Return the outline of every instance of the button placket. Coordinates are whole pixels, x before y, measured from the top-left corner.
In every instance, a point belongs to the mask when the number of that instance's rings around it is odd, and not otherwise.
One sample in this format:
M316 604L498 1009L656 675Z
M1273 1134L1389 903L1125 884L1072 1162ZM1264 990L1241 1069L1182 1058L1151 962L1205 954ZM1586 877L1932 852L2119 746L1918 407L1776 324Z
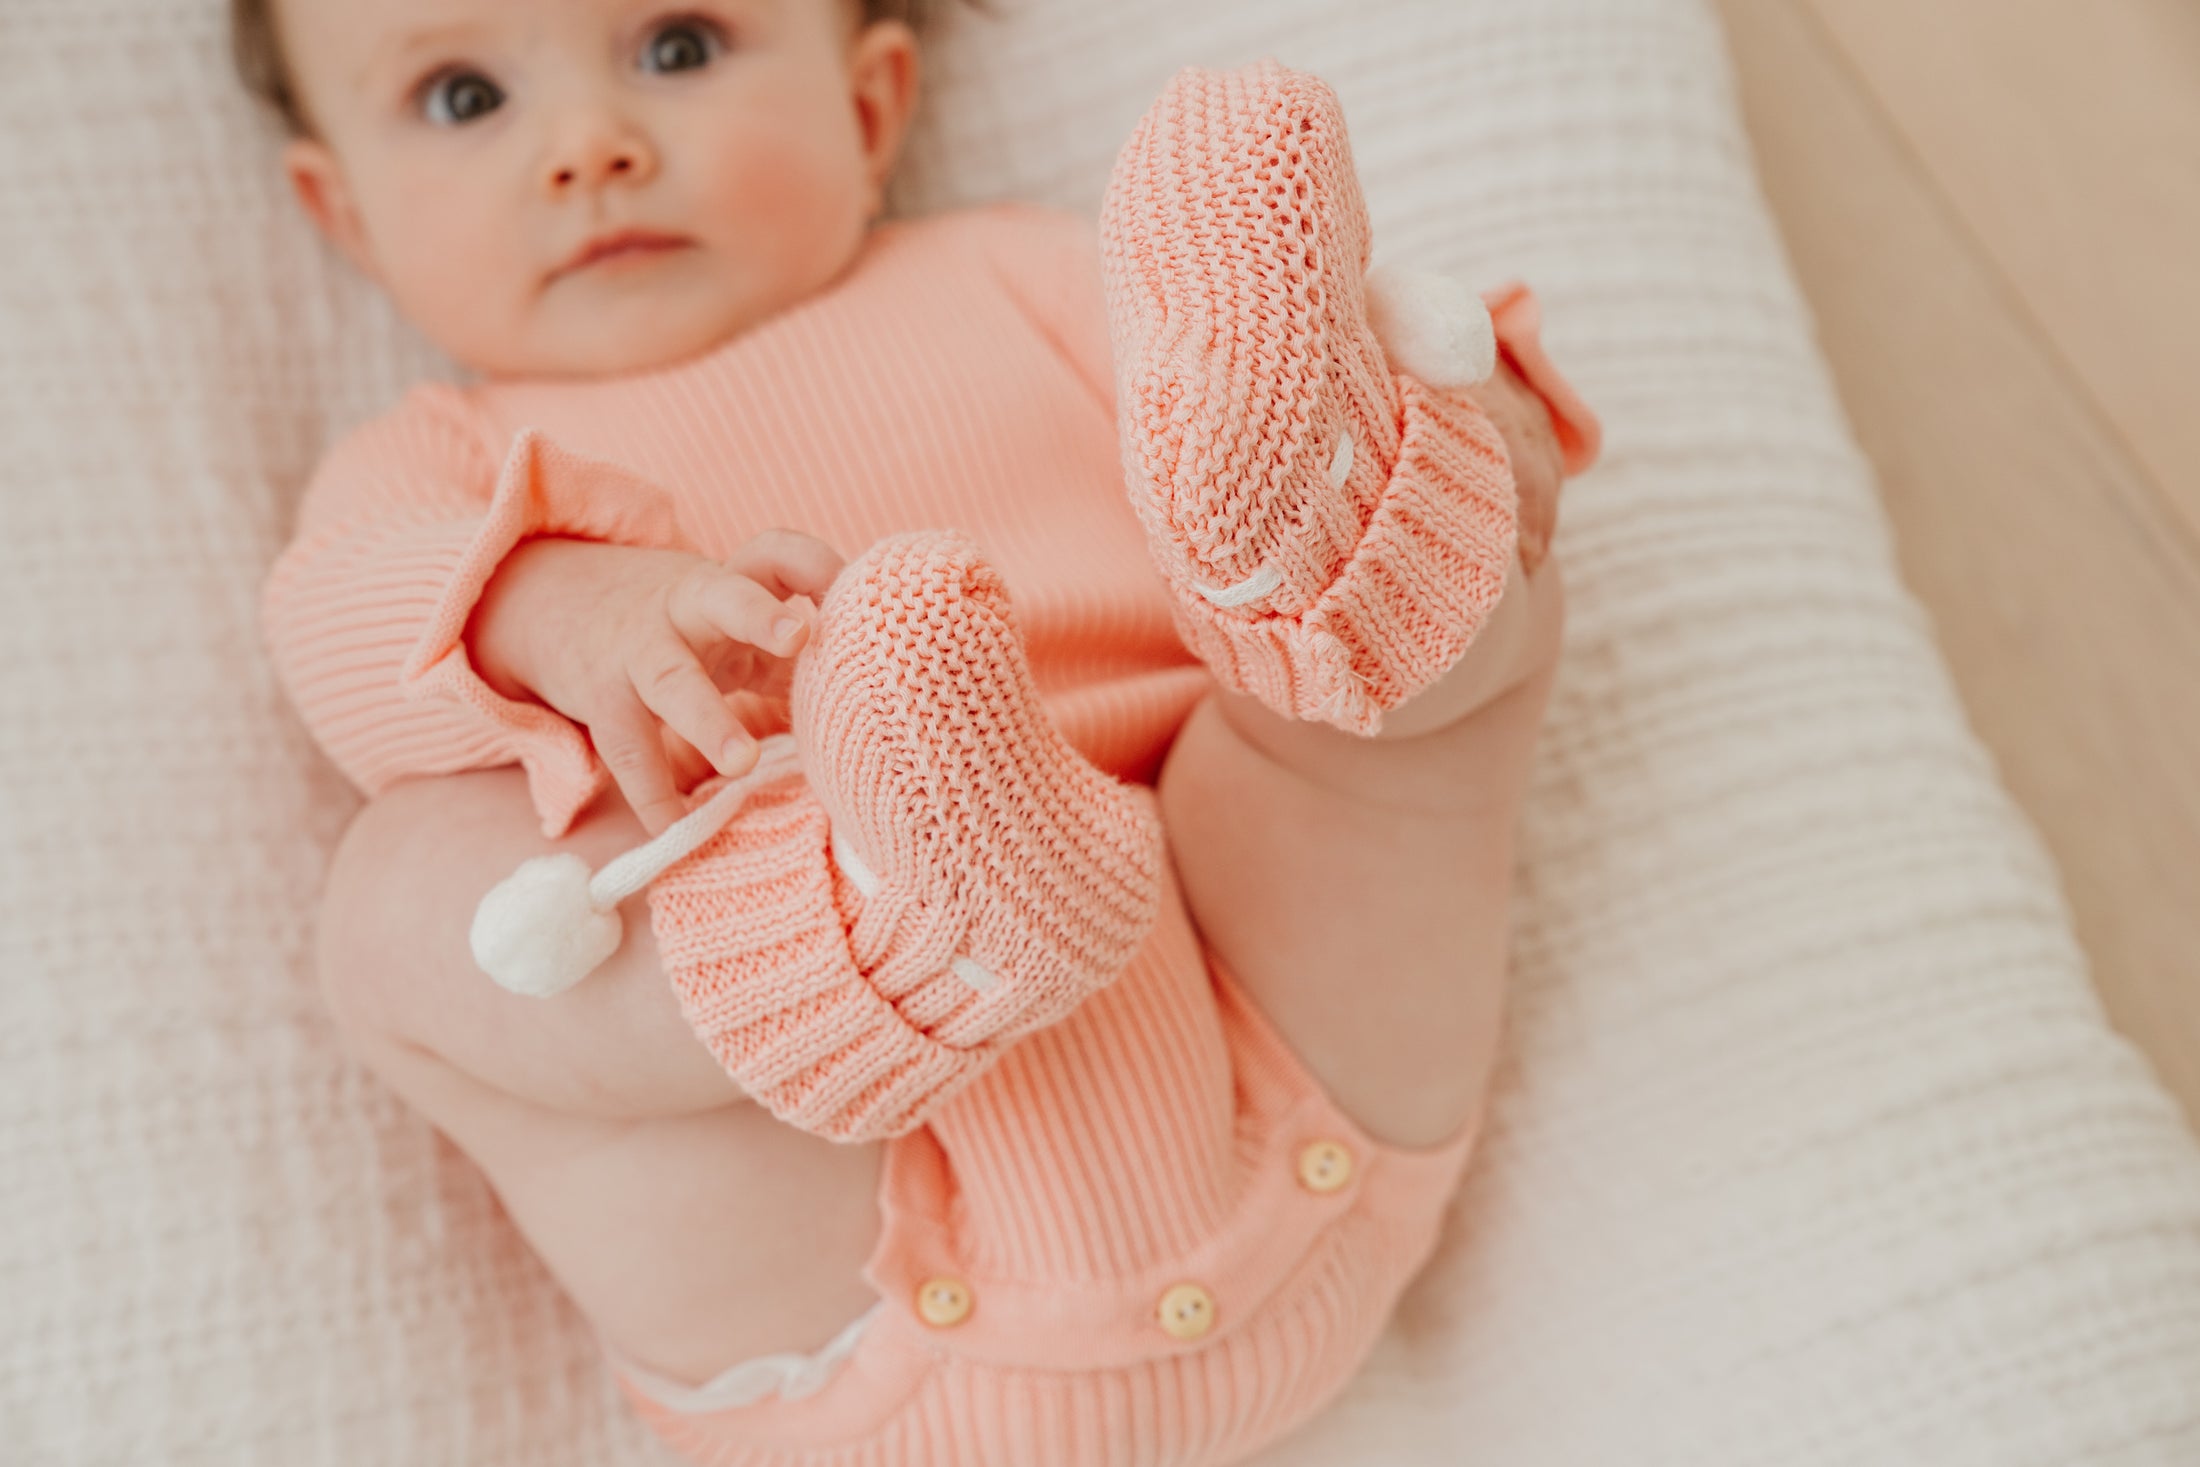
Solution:
M1210 1292L1196 1283L1178 1283L1164 1292L1157 1304L1156 1311L1160 1325L1172 1338L1188 1341L1204 1337L1213 1327L1216 1320L1216 1304Z
M1297 1174L1300 1185L1315 1195L1328 1195L1338 1192L1350 1184L1355 1167L1353 1155L1349 1148L1337 1141L1325 1138L1312 1141L1301 1148L1297 1162Z
M937 1328L950 1328L963 1322L974 1309L974 1296L968 1285L957 1279L942 1276L929 1279L917 1287L915 1302L916 1312L925 1323Z

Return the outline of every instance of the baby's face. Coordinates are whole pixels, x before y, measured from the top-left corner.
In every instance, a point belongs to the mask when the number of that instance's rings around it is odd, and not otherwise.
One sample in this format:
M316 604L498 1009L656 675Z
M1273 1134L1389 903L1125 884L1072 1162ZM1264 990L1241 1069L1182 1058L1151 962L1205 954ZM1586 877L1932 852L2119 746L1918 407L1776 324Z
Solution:
M914 96L914 38L895 22L859 27L848 0L523 0L281 0L284 49L317 136L291 143L285 164L305 209L414 324L457 360L491 377L595 376L667 365L706 350L829 284L855 256L879 202Z

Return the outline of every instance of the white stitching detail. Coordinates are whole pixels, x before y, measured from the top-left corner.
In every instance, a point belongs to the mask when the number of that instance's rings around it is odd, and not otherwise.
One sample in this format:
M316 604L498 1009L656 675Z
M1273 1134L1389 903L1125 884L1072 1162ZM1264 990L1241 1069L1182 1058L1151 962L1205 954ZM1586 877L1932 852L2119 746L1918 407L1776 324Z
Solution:
M1232 586L1217 589L1194 580L1193 586L1200 594L1218 606L1233 607L1243 605L1267 595L1279 585L1282 578L1281 571L1272 565L1263 568L1252 576Z
M1000 980L995 974L967 957L959 956L952 960L950 966L955 975L975 991L988 992L999 986Z
M835 828L832 832L832 861L863 896L878 895L878 873L872 871L846 840L840 837L840 831ZM949 962L947 970L982 994L987 994L1002 987L999 975L964 956Z
M875 895L881 884L880 878L857 855L835 827L830 833L830 848L834 862L866 898Z
M857 854L837 828L830 831L830 850L833 861L866 898L873 896L881 886L881 880ZM958 956L951 960L950 969L958 979L977 992L989 992L1001 985L999 976L968 957Z
M1277 567L1270 565L1234 585L1218 588L1195 580L1192 584L1197 592L1214 604L1228 608L1241 606L1264 597L1280 585L1282 574ZM1350 432L1341 433L1337 448L1327 471L1328 483L1334 488L1341 488L1349 476L1354 461L1355 447Z

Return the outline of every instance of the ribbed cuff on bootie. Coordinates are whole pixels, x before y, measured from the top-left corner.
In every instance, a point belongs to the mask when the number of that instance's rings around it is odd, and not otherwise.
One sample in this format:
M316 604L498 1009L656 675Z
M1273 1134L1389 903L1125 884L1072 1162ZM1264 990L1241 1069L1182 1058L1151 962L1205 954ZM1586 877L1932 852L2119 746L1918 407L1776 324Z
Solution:
M745 1090L784 1120L834 1140L868 1140L912 1129L1020 1036L1058 1021L1118 975L1157 919L1165 854L1152 794L1095 769L1062 739L1040 707L1002 581L965 538L930 532L882 540L836 579L796 669L792 711L801 768L759 786L730 825L651 885L648 898L661 958L690 1024Z
M1182 71L1146 115L1117 160L1102 213L1102 240L1130 491L1175 602L1178 630L1224 685L1253 695L1278 712L1364 733L1456 662L1503 594L1516 540L1515 488L1502 436L1457 380L1438 386L1394 370L1368 321L1369 226L1336 98L1320 80L1266 61L1234 72ZM1486 311L1474 355L1488 361Z
M792 1125L838 1141L874 1140L912 1128L990 1062L989 1057L941 1043L910 1022L872 985L856 961L849 940L850 915L837 896L827 817L800 769L754 791L729 825L648 887L647 900L659 956L690 1026L746 1093Z

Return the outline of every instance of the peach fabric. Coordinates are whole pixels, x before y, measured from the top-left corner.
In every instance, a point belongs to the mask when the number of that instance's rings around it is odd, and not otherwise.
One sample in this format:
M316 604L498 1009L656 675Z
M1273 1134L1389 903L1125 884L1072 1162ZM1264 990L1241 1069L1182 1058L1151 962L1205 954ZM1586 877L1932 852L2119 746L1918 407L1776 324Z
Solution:
M1037 701L1012 606L999 576L967 537L937 530L887 537L852 562L833 583L794 675L794 763L751 795L725 828L648 887L647 898L660 956L689 1023L747 1092L789 1123L836 1140L874 1140L910 1131L1021 1036L1056 1022L1117 976L1154 925L1165 853L1154 794L1098 771L1067 746Z
M1013 204L882 225L837 287L703 356L667 369L605 381L416 386L396 408L345 435L307 485L294 535L263 585L262 623L272 658L306 725L342 771L368 795L403 777L520 763L547 838L559 836L610 781L583 730L540 704L503 698L477 676L462 641L466 620L502 558L528 535L560 535L725 554L767 527L798 526L852 555L882 536L929 522L972 533L1001 572L1021 615L1035 686L1070 745L1110 774L1150 783L1177 728L1212 680L1174 632L1172 602L1125 497L1118 452L1108 325L1090 224ZM1543 363L1531 298L1516 288L1496 317L1501 347L1522 364ZM1536 378L1566 441L1593 443L1594 421L1548 367Z
M1203 951L1171 873L1155 932L1119 978L1055 1026L1024 1039L920 1129L887 1144L879 1239L863 1273L885 1303L816 1394L696 1415L669 1409L622 1377L634 1408L681 1453L714 1467L1215 1467L1240 1460L1317 1414L1352 1379L1431 1250L1480 1128L1479 1118L1442 1147L1412 1151L1378 1144L1335 1106L1224 968ZM1212 1299L1212 1328L1196 1338L1175 1338L1160 1323L1163 1296L1189 1283ZM920 1291L941 1278L963 1286L972 1306L958 1324L928 1325L916 1305ZM1348 1157L1343 1187L1319 1191L1302 1170L1307 1150L1328 1143Z
M1019 608L1036 687L1071 746L1113 775L1150 783L1174 732L1211 680L1180 642L1121 486L1104 311L1090 226L1031 207L1005 206L879 226L856 265L830 290L689 363L606 381L425 385L336 444L306 488L296 533L265 582L262 617L273 658L307 725L346 775L370 794L405 776L521 763L546 836L557 836L610 783L583 730L538 704L504 699L481 680L467 657L462 631L484 585L513 546L528 535L562 535L725 554L767 527L798 526L853 556L882 536L931 523L970 532L1002 574Z
M1150 108L1117 160L1100 218L1130 492L1172 593L1180 631L1222 682L1293 718L1321 720L1363 735L1456 662L1503 594L1516 544L1516 496L1503 437L1471 396L1392 371L1367 317L1370 229L1338 102L1320 79L1267 62L1229 71L1183 69Z
M583 732L548 709L496 695L469 663L462 631L484 583L521 538L549 533L726 553L765 527L803 527L853 555L883 537L926 524L958 527L981 546L1015 601L1037 698L1070 747L1109 775L1150 784L1179 725L1212 681L1175 634L1170 597L1122 490L1104 302L1090 225L1020 206L883 225L833 289L705 355L663 370L605 381L424 386L338 444L317 472L262 598L269 650L308 727L349 777L370 793L403 776L521 763L545 836L556 837L609 783ZM1426 1154L1379 1148L1332 1105L1199 945L1170 878L1156 927L1120 976L1052 1027L1024 1038L888 1150L879 1245L865 1273L888 1304L822 1393L697 1420L639 1407L699 1460L764 1464L1223 1463L1307 1417L1351 1377L1428 1248L1473 1134ZM1204 1339L1179 1341L1158 1326L1159 1294L1186 1281L1211 1291L1216 1323ZM1356 1160L1350 1186L1319 1194L1297 1180L1300 1150L1321 1139L1340 1142ZM913 1304L920 1284L947 1275L967 1285L976 1307L951 1329L924 1324Z

